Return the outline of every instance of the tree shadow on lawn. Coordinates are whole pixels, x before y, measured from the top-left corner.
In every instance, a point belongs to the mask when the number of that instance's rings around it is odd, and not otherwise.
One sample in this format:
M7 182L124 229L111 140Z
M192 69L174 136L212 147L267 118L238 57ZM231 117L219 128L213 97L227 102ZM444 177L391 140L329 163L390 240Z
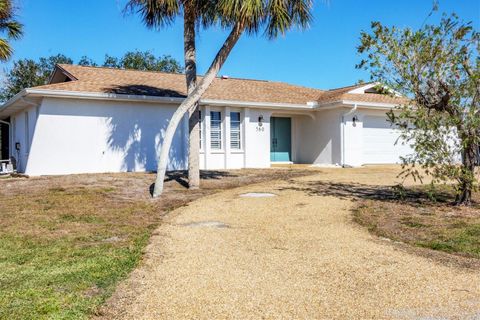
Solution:
M351 200L356 202L352 209L352 220L362 226L367 228L369 232L383 239L389 239L395 242L396 247L408 253L413 253L441 263L447 265L478 270L480 264L478 246L478 235L480 224L480 192L474 193L473 205L469 207L455 206L455 193L451 185L440 185L432 192L429 185L412 186L404 189L397 186L376 186L352 183L322 182L305 182L299 187L285 187L280 190L293 190L303 192L310 196L331 196L341 199Z
M306 182L300 187L287 187L279 190L292 190L304 192L311 196L333 196L341 199L366 200L374 200L388 202L404 202L415 206L435 203L445 205L454 203L454 195L440 186L433 194L434 198L432 200L432 193L428 191L428 186L423 185L405 188L398 186L380 186L351 183L344 183L319 181L317 182Z
M188 171L184 170L180 171L167 171L164 182L167 183L173 181L177 182L180 185L185 188L189 188L188 181ZM211 170L207 171L202 169L200 172L200 180L220 180L224 178L234 178L239 176L227 171L219 171ZM156 183L150 184L150 194L152 195Z

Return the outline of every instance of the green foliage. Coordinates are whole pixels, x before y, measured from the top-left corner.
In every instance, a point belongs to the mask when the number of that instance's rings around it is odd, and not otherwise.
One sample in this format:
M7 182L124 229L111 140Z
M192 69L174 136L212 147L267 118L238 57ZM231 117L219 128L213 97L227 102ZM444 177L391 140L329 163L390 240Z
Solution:
M83 66L97 66L97 63L92 59L87 56L82 56L78 63L78 65Z
M402 200L406 199L407 195L407 191L403 184L397 184L392 187L392 190L395 197Z
M56 64L68 63L66 64L74 63L71 59L63 55L60 54L45 58L40 58L38 62L30 59L23 59L14 62L13 67L6 75L6 80L3 86L0 90L0 98L2 101L6 101L25 88L28 88L46 84Z
M422 181L424 173L431 176L434 183L445 183L453 180L457 182L458 204L469 204L472 190L478 189L478 179L475 175L474 163L480 140L480 34L472 28L471 23L464 23L456 15L444 16L438 25L427 25L418 30L391 28L385 26L378 22L372 22L372 33L361 32L361 44L357 50L365 57L357 67L369 70L373 80L378 81L390 89L390 94L399 93L411 100L388 113L389 121L401 130L401 139L396 143L407 143L413 147L414 153L402 159L405 168L404 173ZM459 166L460 156L463 162Z
M179 73L183 71L183 68L179 62L175 59L168 55L157 57L149 51L142 52L140 51L132 51L127 53L120 59L107 55L106 55L105 59L104 66L109 67L127 69L141 70L146 71L158 71L175 73Z
M42 57L37 61L29 59L23 59L14 62L13 67L6 75L6 80L3 86L0 90L0 100L6 101L24 89L47 84L54 69L56 64L71 64L75 61L61 54L48 57ZM106 54L103 66L107 67L148 71L159 71L181 73L183 69L180 63L172 57L167 55L156 57L149 51L142 52L138 51L133 52L127 52L121 59L107 55ZM84 66L97 66L98 64L87 56L83 56L77 64Z
M4 61L8 60L11 56L13 52L11 47L9 41L19 39L23 34L23 25L15 20L15 9L12 3L12 0L0 0L0 33L4 35L3 37L0 37L0 60Z
M107 54L106 56L105 54L105 58L103 66L105 67L116 68L120 68L121 63L120 63L118 58L116 57L111 56Z
M208 27L214 25L219 25L224 28L228 29L239 23L248 34L256 34L263 30L264 35L269 38L274 38L280 35L284 35L291 27L307 28L312 18L311 12L313 5L312 0L291 0L287 1L269 0L262 1L256 0L230 0L226 1L196 0L187 3L194 6L197 15L195 20L199 26ZM160 28L172 24L176 17L181 13L186 2L174 0L129 0L125 11L138 13L146 25L151 28Z

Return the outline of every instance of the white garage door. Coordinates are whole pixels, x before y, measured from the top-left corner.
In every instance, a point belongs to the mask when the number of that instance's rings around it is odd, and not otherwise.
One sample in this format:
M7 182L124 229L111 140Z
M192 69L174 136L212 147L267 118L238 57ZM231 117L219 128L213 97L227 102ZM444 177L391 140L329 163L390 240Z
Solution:
M399 137L399 130L392 128L390 124L387 120L386 116L365 116L363 124L363 164L379 164L400 163L400 156L404 156L411 153L411 148L407 145L402 145L401 140L395 145L396 142Z

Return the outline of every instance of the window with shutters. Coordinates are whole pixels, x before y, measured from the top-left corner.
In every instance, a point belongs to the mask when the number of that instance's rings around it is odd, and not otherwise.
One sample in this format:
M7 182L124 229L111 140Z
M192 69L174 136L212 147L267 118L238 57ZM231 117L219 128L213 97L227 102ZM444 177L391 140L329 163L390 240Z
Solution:
M231 112L230 115L230 145L231 149L239 150L242 148L241 139L241 123L240 112Z
M211 145L211 149L213 149L217 150L222 149L222 125L221 112L219 111L211 111L210 114L210 129Z

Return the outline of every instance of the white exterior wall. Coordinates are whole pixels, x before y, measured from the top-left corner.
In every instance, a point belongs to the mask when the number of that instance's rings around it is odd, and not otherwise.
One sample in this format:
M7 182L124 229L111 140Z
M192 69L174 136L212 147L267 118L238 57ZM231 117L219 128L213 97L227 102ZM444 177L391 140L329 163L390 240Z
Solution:
M396 128L391 128L387 120L388 119L386 114L388 110L379 110L363 108L360 105L355 112L344 117L344 124L345 143L344 154L345 164L353 166L358 166L367 164L400 163L400 156L405 156L413 152L411 148L408 144L402 144L401 140L396 141L400 133ZM375 141L369 140L365 126L367 120L378 118L382 129L373 131L376 136L377 140L384 142L382 143L375 143ZM378 150L379 155L375 157L373 162L365 157L365 152L367 148L374 150ZM353 116L357 116L357 122L353 123Z
M36 126L37 118L39 110L37 107L31 106L11 117L11 138L10 156L14 157L17 161L17 170L20 172L25 172L29 155L31 151L32 143ZM16 144L20 143L20 150L16 150Z
M315 119L303 116L296 118L295 130L296 134L295 161L299 163L314 164L340 164L341 160L341 116L342 112L336 109L328 110L314 112Z
M161 143L170 118L177 106L170 104L141 103L75 99L45 98L39 107L31 107L12 116L12 155L18 159L18 170L29 175L40 175L140 171L155 171ZM367 116L380 116L386 119L385 110L359 109L352 113L347 114L353 108L343 107L317 111L291 112L268 109L202 106L202 145L200 153L200 169L212 170L247 168L270 168L270 120L272 116L283 116L292 118L292 160L296 163L319 164L343 164L358 166L365 164L363 157L365 144L363 130L363 119ZM187 168L188 154L188 120L186 116L177 130L170 154L168 170L183 170ZM217 150L211 149L210 124L210 111L220 111L222 116L222 148ZM232 111L241 113L241 150L235 150L230 148L230 115ZM19 153L14 150L15 142L19 142L21 146ZM28 114L28 135L25 119ZM355 115L358 119L354 125L352 120ZM259 117L263 117L263 124L259 124Z
M170 118L176 108L176 105L161 105L150 103L140 103L74 99L45 98L38 108L29 108L30 153L26 152L25 123L25 111L20 112L12 117L15 129L14 139L22 144L18 171L32 176L89 173L155 171L162 140ZM271 111L245 108L215 107L202 107L202 145L200 159L201 169L216 170L216 169L265 168L270 167L270 128L269 123ZM188 156L188 121L187 116L177 130L170 154L168 170L183 170L187 168ZM210 146L210 110L220 111L222 115L222 150L212 150ZM230 147L230 111L241 112L241 150L232 150ZM259 126L258 119L261 114L264 119L263 125Z
M357 110L352 113L349 112L353 109L344 108L341 114L341 134L343 142L341 151L344 156L340 155L342 165L353 166L360 166L364 164L363 159L363 133L362 135L363 127L363 114ZM354 124L353 120L354 116L358 119ZM386 119L385 111L383 111L385 117ZM380 113L373 111L377 114Z
M200 165L201 169L209 170L224 169L255 168L266 168L270 167L270 127L269 122L271 111L259 109L223 107L214 107L206 106L201 108L202 114L202 147L200 153ZM211 148L210 131L210 111L220 111L222 116L222 149L219 150ZM241 150L230 149L230 112L240 112L241 120ZM259 126L258 118L261 114L264 119L262 126Z
M245 159L247 168L266 168L270 167L270 119L272 114L272 110L250 109L246 109L246 119L245 123L246 127L246 150ZM262 126L259 126L258 118L262 115L264 120Z
M29 175L43 175L134 171L151 171L156 170L157 161L159 150L169 119L175 110L174 106L166 105L161 106L152 104L86 100L60 99L44 99L41 105L34 136L27 165L23 171ZM176 133L170 155L169 170L186 169L186 138L185 125L181 125ZM21 128L16 129L21 132Z
M339 108L315 112L315 119L304 117L295 117L296 126L294 138L296 142L295 151L296 156L293 160L298 163L327 164L332 164L352 166L359 166L370 163L364 157L364 150L366 145L364 131L364 121L365 117L379 117L385 119L385 124L387 121L386 110L379 110L363 108L360 105L357 110L353 111L353 107L349 108L339 106ZM394 141L387 145L378 145L379 151L383 148L392 148L388 150L384 149L386 154L393 154L405 155L411 152L411 148L406 145L394 145ZM401 162L398 156L395 161L382 162L382 159L378 159L379 163L384 163ZM396 132L393 128L389 133L395 136ZM374 144L368 147L376 147ZM357 119L354 124L353 118Z

